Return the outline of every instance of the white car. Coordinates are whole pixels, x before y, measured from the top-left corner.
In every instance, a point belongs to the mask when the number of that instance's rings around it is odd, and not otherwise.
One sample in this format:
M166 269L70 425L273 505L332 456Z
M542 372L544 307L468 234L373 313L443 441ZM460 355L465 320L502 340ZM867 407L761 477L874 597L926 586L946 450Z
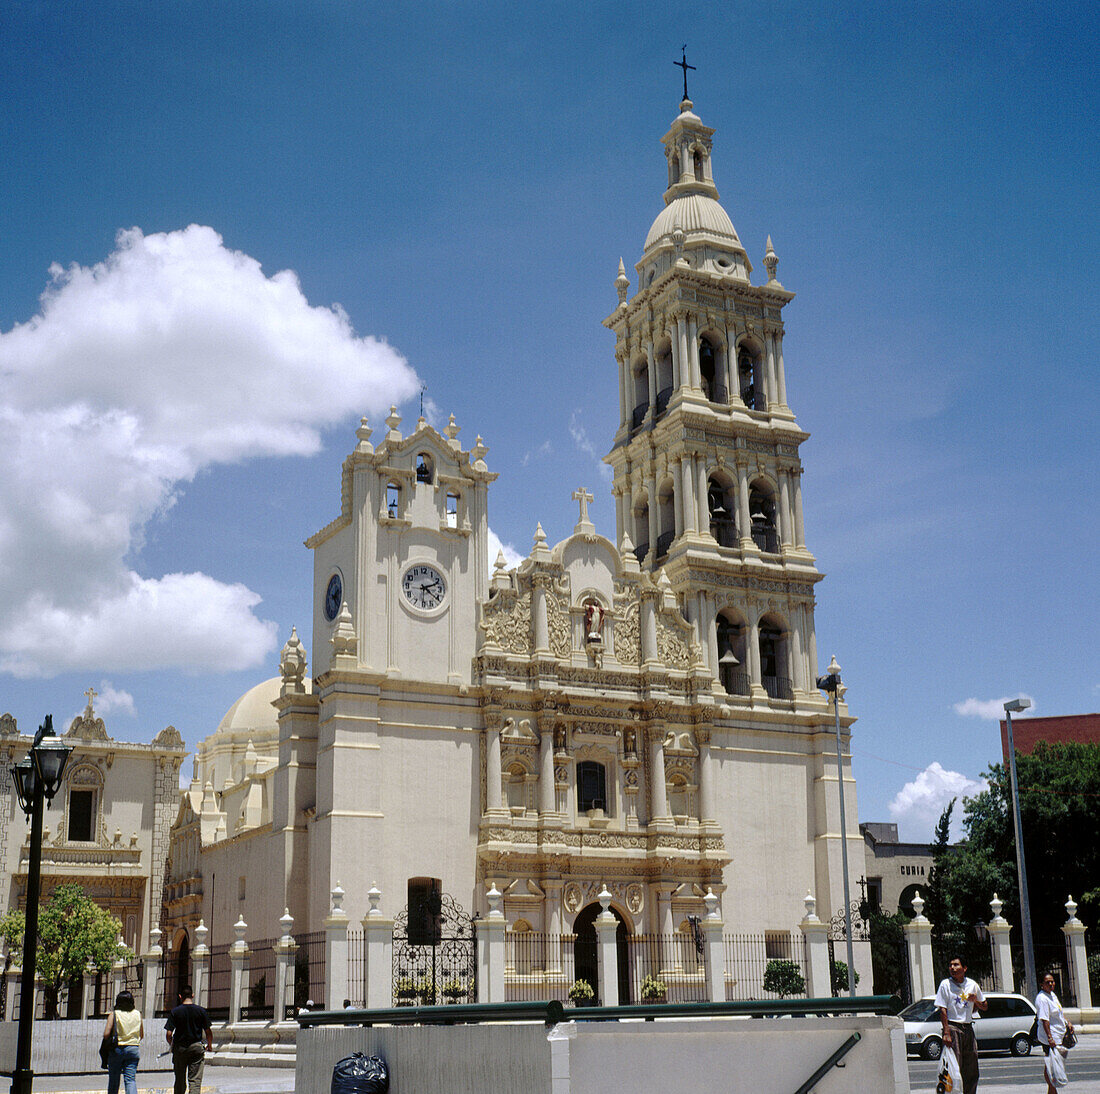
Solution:
M1017 994L987 992L985 996L988 1006L987 1012L976 1011L973 1025L978 1051L1006 1050L1015 1056L1028 1056L1033 1045L1031 1030L1036 1017L1035 1007L1024 997ZM916 1001L900 1012L904 1025L907 1055L919 1055L928 1060L938 1060L942 1050L942 1027L933 997L926 997Z

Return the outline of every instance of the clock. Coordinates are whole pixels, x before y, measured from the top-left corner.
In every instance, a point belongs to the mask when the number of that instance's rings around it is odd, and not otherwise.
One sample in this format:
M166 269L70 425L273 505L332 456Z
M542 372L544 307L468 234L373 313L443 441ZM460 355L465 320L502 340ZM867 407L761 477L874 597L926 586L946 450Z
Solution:
M408 568L401 579L401 589L406 600L412 607L425 611L430 611L442 605L446 595L446 585L442 574L433 566L423 563L417 563Z
M339 613L343 602L343 588L340 573L334 573L330 578L327 585L324 601L324 613L327 620L332 623Z

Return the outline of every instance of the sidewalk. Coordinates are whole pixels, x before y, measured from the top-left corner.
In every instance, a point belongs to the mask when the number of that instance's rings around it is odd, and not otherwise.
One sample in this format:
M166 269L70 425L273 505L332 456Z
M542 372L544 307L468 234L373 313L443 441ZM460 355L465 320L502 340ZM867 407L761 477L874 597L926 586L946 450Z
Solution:
M220 1066L206 1066L202 1087L203 1094L283 1094L294 1091L295 1074L293 1070L258 1068L244 1068ZM96 1074L72 1076L35 1076L33 1087L36 1094L84 1094L106 1090L106 1071ZM172 1072L163 1071L142 1073L139 1068L138 1077L138 1094L172 1094Z

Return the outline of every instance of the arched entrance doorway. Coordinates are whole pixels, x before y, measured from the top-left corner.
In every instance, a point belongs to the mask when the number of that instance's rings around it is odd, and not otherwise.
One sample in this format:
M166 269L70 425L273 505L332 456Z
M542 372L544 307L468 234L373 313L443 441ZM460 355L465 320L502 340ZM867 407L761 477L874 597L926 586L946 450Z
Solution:
M594 924L602 909L597 902L582 908L572 925L575 936L574 949L574 974L576 979L583 979L593 986L597 1000L602 1002L603 996L599 981L597 950L597 937ZM617 919L616 942L619 1003L631 1003L626 923L617 909L611 906L610 910Z
M166 985L164 1006L166 1011L176 1006L178 993L186 986L190 985L190 945L188 936L186 932L182 932L178 940L175 959L171 967L171 983Z

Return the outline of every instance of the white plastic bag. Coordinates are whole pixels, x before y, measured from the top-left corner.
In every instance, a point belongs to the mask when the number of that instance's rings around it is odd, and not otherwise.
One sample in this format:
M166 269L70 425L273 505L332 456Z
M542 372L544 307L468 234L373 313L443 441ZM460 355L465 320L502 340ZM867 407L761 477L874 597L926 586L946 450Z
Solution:
M1057 1088L1066 1086L1069 1081L1065 1070L1063 1050L1054 1046L1046 1057L1045 1071L1049 1084Z
M961 1094L963 1087L960 1069L956 1055L952 1047L944 1045L942 1051L936 1089L936 1094Z

